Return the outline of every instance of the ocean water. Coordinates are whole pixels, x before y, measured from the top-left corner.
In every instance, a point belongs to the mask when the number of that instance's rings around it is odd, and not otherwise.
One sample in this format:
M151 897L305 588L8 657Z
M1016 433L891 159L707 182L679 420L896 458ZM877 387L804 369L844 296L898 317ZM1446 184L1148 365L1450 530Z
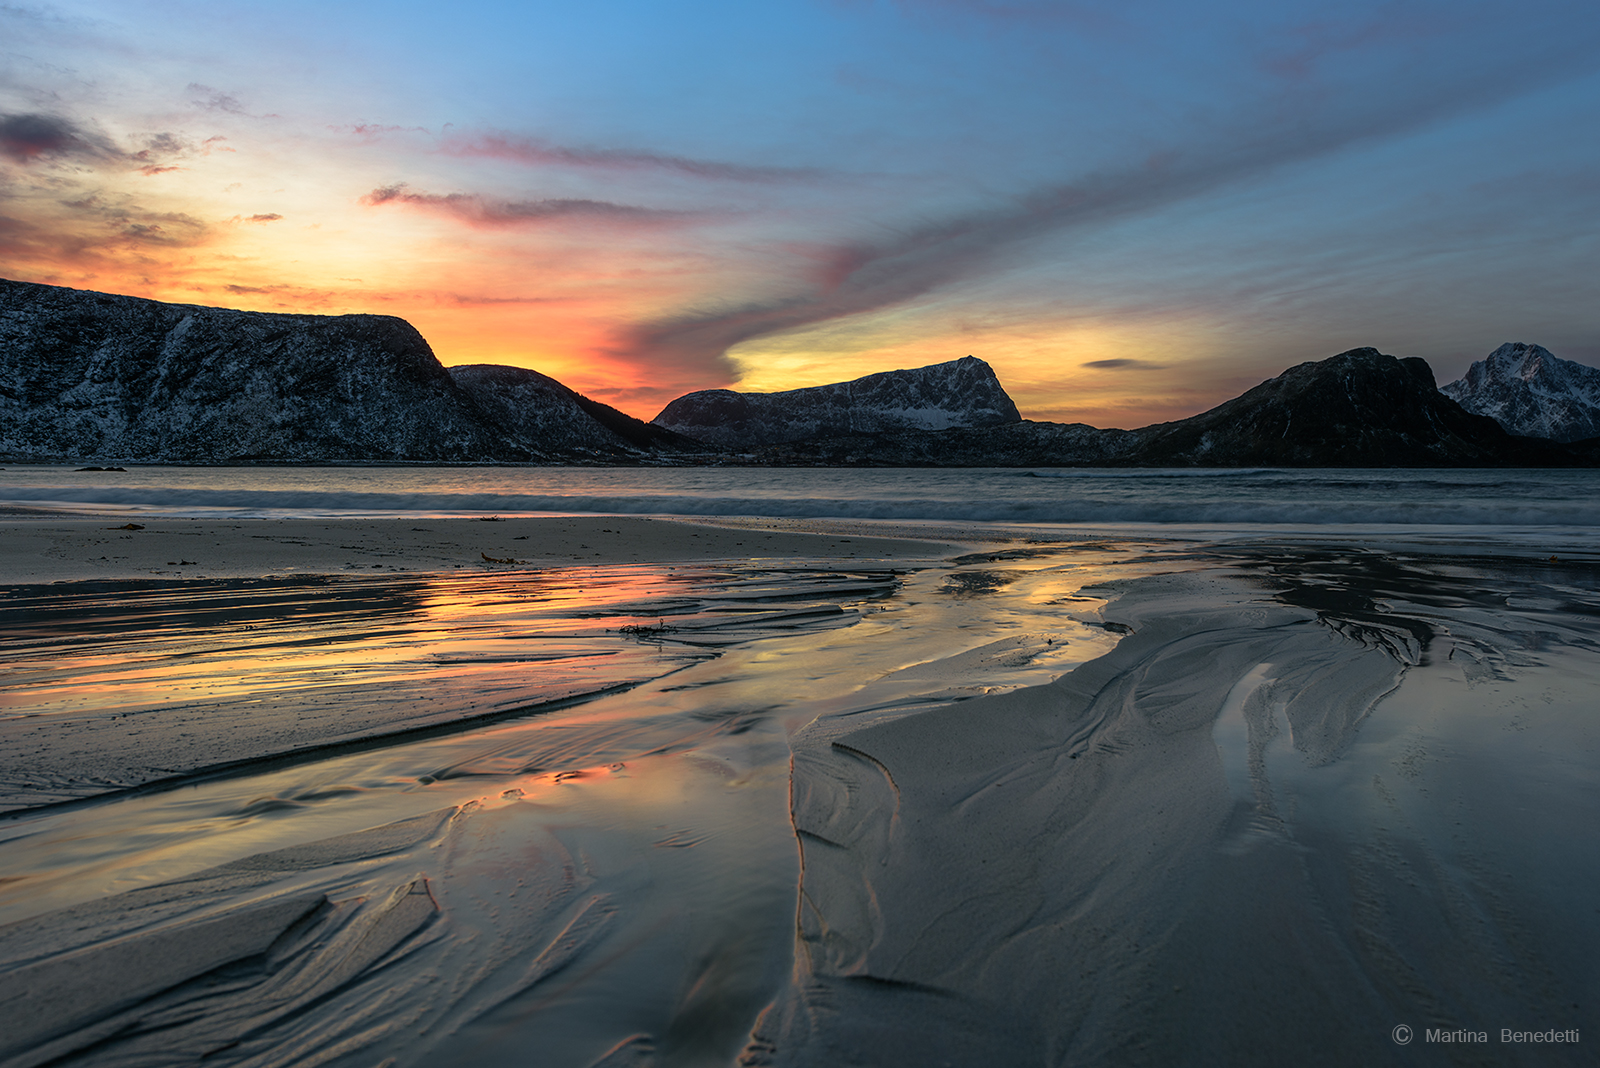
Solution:
M966 469L443 467L133 467L124 472L88 472L61 466L26 466L0 471L0 503L24 507L161 515L259 517L526 515L586 513L718 517L744 516L1034 525L1342 525L1600 528L1600 470Z

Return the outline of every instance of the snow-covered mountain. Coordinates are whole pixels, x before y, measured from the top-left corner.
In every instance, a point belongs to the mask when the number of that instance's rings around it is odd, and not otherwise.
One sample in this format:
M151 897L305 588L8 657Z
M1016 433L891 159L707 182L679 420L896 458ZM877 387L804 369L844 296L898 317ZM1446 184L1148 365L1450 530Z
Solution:
M730 448L743 449L808 439L909 430L939 430L1000 425L1020 421L1020 414L986 362L970 357L914 369L883 372L845 382L773 393L743 393L727 390L709 390L692 393L672 401L652 422L698 441Z
M552 379L520 368L481 366L445 370L418 331L399 317L367 315L317 316L238 311L0 280L0 456L13 460L97 459L214 463L253 461L334 462L630 461L693 444L579 395Z
M1500 345L1487 359L1474 362L1463 378L1441 387L1441 391L1470 412L1493 418L1510 433L1567 442L1600 436L1600 369L1555 357L1543 347L1519 342Z

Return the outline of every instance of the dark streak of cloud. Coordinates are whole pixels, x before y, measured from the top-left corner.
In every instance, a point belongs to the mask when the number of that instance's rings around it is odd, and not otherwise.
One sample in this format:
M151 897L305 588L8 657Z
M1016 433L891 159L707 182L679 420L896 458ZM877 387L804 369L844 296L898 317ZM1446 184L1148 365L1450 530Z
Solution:
M68 159L78 164L104 168L128 167L148 177L185 169L177 162L194 153L193 147L174 134L167 132L150 135L138 151L124 150L105 137L61 116L41 113L0 115L0 156L25 165L41 160Z
M251 223L264 223L278 221L283 219L282 215L278 213L258 213L244 218L243 221Z
M1131 358L1112 358L1085 362L1081 366L1089 368L1102 369L1152 370L1163 370L1167 365Z
M484 134L473 137L449 136L442 142L441 151L448 155L463 158L490 158L535 165L552 165L576 168L633 171L649 170L675 172L703 179L749 183L770 183L814 180L824 173L816 169L752 166L658 154L606 149L574 149L531 138L518 138L500 134Z
M113 158L122 155L104 139L61 117L38 113L0 114L0 154L24 165L41 157Z
M586 218L638 222L665 222L683 218L686 213L660 210L586 199L556 198L515 201L490 198L477 194L455 193L441 195L412 192L403 184L378 188L360 199L362 204L373 206L396 203L446 212L479 227L506 227L575 218Z

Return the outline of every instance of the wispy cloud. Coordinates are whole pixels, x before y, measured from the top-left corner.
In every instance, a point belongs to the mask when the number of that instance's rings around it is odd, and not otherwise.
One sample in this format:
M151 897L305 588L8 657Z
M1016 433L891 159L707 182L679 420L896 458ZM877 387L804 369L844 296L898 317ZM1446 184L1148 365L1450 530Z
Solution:
M347 133L368 144L374 143L389 135L397 134L420 133L428 136L431 132L424 127L359 123L339 125L328 125L327 129L335 133Z
M205 222L187 213L148 210L126 197L116 197L95 193L79 199L62 201L60 205L71 210L77 220L98 223L105 228L101 240L143 245L190 246L201 244L210 237L210 228Z
M566 219L598 219L642 223L659 223L682 220L688 213L653 209L590 199L558 198L510 200L465 193L437 194L414 192L402 183L376 189L360 199L368 207L397 204L443 212L457 217L476 227L504 227L528 225Z
M210 86L198 83L190 83L186 89L194 106L207 110L239 115L247 114L243 105L236 95L218 90Z
M495 133L474 135L449 135L441 141L441 152L463 158L491 158L533 165L624 171L668 171L708 180L753 183L791 182L815 179L825 173L817 169L757 166L695 159L679 156L613 149L582 149L552 144L542 140Z
M1374 18L1352 24L1331 20L1305 23L1290 29L1287 36L1294 42L1292 46L1269 52L1261 60L1261 67L1275 76L1291 81L1306 81L1325 69L1330 60L1376 47L1398 43L1417 42L1440 36L1456 22L1456 18L1436 14L1431 20L1422 16L1398 17L1391 11L1385 18Z

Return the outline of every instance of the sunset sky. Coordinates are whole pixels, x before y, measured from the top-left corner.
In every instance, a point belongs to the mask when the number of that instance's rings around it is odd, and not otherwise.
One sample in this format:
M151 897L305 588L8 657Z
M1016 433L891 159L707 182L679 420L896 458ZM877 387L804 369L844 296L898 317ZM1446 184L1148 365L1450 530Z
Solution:
M1362 345L1429 360L1443 383L1506 340L1537 342L1564 358L1600 364L1600 5L1582 2L1196 0L593 0L575 3L256 2L164 0L0 5L0 277L263 311L398 314L419 327L445 365L490 361L532 367L645 419L678 394L699 388L786 389L974 355L991 363L1026 417L1131 427L1199 412L1292 365Z

